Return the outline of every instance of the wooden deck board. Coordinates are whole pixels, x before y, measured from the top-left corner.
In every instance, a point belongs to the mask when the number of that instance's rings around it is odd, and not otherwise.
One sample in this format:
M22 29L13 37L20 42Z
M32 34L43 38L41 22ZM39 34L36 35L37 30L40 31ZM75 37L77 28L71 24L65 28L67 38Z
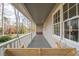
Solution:
M72 56L76 54L76 49L74 48L11 48L9 49L10 48L6 49L5 50L4 54L10 56Z

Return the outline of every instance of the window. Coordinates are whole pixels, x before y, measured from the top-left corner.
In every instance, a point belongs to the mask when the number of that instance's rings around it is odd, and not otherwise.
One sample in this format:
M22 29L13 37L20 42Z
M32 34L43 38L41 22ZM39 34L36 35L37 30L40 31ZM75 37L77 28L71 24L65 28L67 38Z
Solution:
M79 14L79 2L77 6L78 6L78 16Z
M63 18L64 20L68 19L68 12L66 11L63 15L64 17Z
M54 23L57 23L57 17L56 19L57 15L56 13L54 16Z
M70 39L76 41L78 41L78 18L76 19L72 19L70 22Z
M54 24L54 32L56 35L60 35L60 24L56 24L55 26Z
M66 12L68 9L68 3L67 3L63 5L63 12Z
M69 18L74 17L72 16L76 16L76 5L74 6L70 9L69 10Z
M57 22L60 22L60 11L58 11Z
M69 39L69 21L65 22L64 23L64 37L68 39Z
M79 33L79 31L78 30L79 28L78 27L79 25L78 26L79 18L74 16L77 16L77 14L76 14L79 10L77 11L76 7L78 6L75 3L65 4L63 5L63 8L64 8L65 5L67 7L69 5L68 10L66 9L67 11L65 12L64 9L63 9L63 21L64 21L64 37L71 40L76 41L78 42L79 41L79 38L78 37L79 34L78 33ZM64 21L65 19L66 21ZM78 7L79 8L79 7ZM66 12L67 12L67 13ZM73 17L73 18L72 17ZM74 18L75 17L75 18ZM71 18L72 18L72 19Z
M75 5L77 4L75 3L69 3L69 8L71 8Z
M58 11L54 16L54 34L59 35L60 35L60 10L58 10Z
M65 20L74 16L76 16L76 11L77 13L76 8L77 5L75 3L71 3L69 4L67 3L63 5L63 17L64 15L63 19Z
M63 19L65 20L68 19L68 3L67 3L63 5L63 17L64 15Z

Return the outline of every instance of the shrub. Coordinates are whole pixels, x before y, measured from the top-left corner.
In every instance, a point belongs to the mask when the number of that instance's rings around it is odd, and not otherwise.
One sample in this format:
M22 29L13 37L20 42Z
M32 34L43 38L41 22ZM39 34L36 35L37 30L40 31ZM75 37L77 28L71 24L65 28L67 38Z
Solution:
M0 38L0 42L5 42L11 40L11 37L7 36L1 36Z

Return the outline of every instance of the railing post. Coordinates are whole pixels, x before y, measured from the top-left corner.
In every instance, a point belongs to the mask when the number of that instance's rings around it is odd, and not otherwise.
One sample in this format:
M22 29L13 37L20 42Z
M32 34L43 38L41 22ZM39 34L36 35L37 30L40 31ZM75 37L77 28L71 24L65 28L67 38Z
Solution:
M3 48L2 46L0 52L1 50L0 55L1 56L5 55L4 54L4 46Z
M18 48L18 45L16 40L15 43L16 48Z
M12 48L12 43L8 44L10 45L10 48Z
M14 48L14 42L12 42L12 48Z
M16 27L17 37L19 37L18 32L19 32L18 25L19 27L18 20L18 14L17 16L18 13L15 8L14 8L16 20Z
M10 48L10 46L11 45L7 44L7 48Z
M18 39L16 42L16 43L18 49Z
M21 46L20 41L19 39L18 42L18 48Z
M14 43L13 42L14 45L14 49L15 47L15 40Z

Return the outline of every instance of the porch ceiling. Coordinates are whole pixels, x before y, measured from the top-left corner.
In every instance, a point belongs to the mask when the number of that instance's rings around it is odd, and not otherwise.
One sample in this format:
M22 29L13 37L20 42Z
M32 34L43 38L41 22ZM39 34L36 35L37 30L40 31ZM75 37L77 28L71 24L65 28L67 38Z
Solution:
M26 3L24 4L27 9L32 17L36 24L40 25L43 24L46 18L52 9L54 8L55 4L56 3Z

